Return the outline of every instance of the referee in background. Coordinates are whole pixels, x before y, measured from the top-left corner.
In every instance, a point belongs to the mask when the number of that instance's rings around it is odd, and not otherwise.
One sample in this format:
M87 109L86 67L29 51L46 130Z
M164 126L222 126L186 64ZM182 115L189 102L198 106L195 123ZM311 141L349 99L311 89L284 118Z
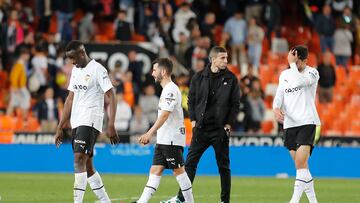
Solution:
M318 70L306 65L308 53L308 49L303 46L296 46L288 52L288 61L290 68L283 71L279 78L279 85L273 103L273 109L277 120L283 124L284 130L284 144L290 152L290 154L295 163L296 171L296 177L292 199L289 203L299 203L303 192L305 192L310 203L317 203L314 187L314 182L309 170L308 161L314 146L320 136L320 120L315 105L316 91L319 78Z
M190 86L188 99L189 113L193 129L193 136L185 164L185 169L192 183L196 173L197 166L202 155L209 146L213 146L216 156L217 164L221 179L221 202L226 203L230 203L231 176L229 154L229 139L231 126L235 120L240 108L240 93L238 81L235 75L227 69L228 56L227 51L223 47L215 46L210 51L209 58L210 62L204 69L193 76ZM180 189L178 195L166 201L161 201L164 203L185 202Z

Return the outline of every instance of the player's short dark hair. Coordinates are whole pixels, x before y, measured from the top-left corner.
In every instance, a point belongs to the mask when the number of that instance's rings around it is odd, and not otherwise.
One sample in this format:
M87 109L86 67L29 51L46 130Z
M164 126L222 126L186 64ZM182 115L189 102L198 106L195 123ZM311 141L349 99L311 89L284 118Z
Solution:
M307 47L302 45L297 45L299 46L296 46L292 49L295 50L297 51L298 58L301 60L303 60L307 59L308 55L308 51Z
M158 65L158 67L165 69L169 76L170 75L171 75L173 68L173 64L171 60L167 58L158 58L152 63L155 64L157 63Z
M81 47L85 45L80 41L78 40L72 40L74 41L70 41L67 45L65 51L66 49L66 52L72 51L76 51Z
M209 59L216 56L218 53L226 53L227 51L224 47L218 46L214 46L210 51L209 55Z

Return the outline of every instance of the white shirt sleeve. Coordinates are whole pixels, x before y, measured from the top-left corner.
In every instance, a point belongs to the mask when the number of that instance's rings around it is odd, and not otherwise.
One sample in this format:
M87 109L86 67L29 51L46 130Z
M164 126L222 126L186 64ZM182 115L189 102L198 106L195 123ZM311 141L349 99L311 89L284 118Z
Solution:
M295 81L297 85L295 86L301 86L299 87L305 86L309 86L315 83L319 80L319 76L318 72L315 68L311 68L308 70L303 74L299 72L297 67L295 63L291 63L290 65L290 69Z
M172 112L175 108L178 102L179 98L177 98L177 95L175 90L173 89L168 89L168 91L164 92L162 100L160 103L160 109L163 110Z
M73 67L70 77L70 79L69 84L67 89L70 91L74 92L73 83L74 85L74 76L75 78L74 73L74 68L76 67Z
M106 92L113 87L113 86L111 82L107 71L103 66L99 66L97 69L97 81L104 93Z
M282 106L284 100L283 79L283 78L282 73L279 78L279 83L273 102L273 109L279 108L279 110Z

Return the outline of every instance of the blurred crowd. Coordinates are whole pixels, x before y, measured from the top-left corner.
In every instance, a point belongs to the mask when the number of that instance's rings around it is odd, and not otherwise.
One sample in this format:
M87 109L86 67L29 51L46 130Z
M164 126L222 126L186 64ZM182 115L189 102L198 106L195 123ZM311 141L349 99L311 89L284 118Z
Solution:
M133 41L151 42L157 47L159 57L171 57L175 64L174 79L179 86L183 96L183 105L185 116L187 115L187 97L191 75L204 69L208 63L208 51L214 44L226 47L230 56L229 63L239 78L241 90L241 112L233 130L250 133L261 133L261 123L264 119L266 110L265 95L259 75L259 69L263 61L265 41L269 44L276 38L284 38L283 26L293 27L292 22L302 26L307 26L319 34L323 60L319 66L321 102L332 101L332 91L336 78L331 56L335 55L337 65L341 65L349 73L348 64L355 63L355 56L360 54L360 37L359 2L350 0L285 1L269 0L126 0L32 0L26 1L0 0L0 27L1 57L0 70L9 74L5 114L15 116L22 115L25 123L28 115L36 116L41 124L41 131L47 132L55 130L67 93L68 79L73 66L64 53L64 46L71 40L78 39L84 42L96 42L125 43ZM116 90L118 103L116 117L116 129L121 133L142 134L156 121L160 87L154 83L151 73L143 74L143 63L136 60L138 52L131 50L127 54L129 61L128 68L119 62L113 67L107 67ZM294 4L300 11L293 15L303 17L294 22L287 21L287 16L294 14L286 9L289 4ZM103 25L111 25L108 32L113 34L101 36Z

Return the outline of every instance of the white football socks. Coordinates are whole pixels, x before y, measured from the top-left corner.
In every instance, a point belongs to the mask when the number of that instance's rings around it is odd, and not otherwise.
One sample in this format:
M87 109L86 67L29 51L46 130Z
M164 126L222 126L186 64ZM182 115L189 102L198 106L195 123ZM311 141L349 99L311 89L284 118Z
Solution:
M181 174L177 176L176 175L176 179L179 184L183 195L186 203L194 203L194 200L192 192L192 185L190 179L188 177L186 172L185 172Z
M98 172L97 172L90 177L87 180L91 188L97 197L101 202L102 203L109 203L111 202L109 198L107 193L106 192L104 185L100 176Z
M296 178L294 186L294 190L293 195L290 201L290 203L298 203L300 200L303 192L305 191L310 203L317 203L312 177L308 169L304 168L302 169L297 169L296 174Z
M83 173L75 173L74 190L74 203L82 203L84 195L86 189L87 181L87 173L85 172L81 172Z
M150 199L157 189L160 183L161 177L162 176L153 175L155 174L150 174L149 177L148 181L139 200L136 202L141 203L147 203Z

